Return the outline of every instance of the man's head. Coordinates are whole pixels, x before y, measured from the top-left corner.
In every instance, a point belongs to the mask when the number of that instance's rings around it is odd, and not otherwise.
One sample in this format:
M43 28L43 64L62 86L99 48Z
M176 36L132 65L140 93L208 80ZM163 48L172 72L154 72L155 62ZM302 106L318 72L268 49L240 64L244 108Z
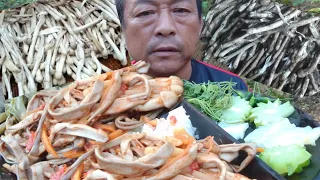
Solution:
M191 70L190 60L195 52L197 43L199 39L199 35L202 23L201 16L202 11L201 0L120 0L116 0L116 4L123 31L125 36L128 50L133 59L148 61L151 65L150 74L156 76L162 76L177 75L186 77L190 76Z

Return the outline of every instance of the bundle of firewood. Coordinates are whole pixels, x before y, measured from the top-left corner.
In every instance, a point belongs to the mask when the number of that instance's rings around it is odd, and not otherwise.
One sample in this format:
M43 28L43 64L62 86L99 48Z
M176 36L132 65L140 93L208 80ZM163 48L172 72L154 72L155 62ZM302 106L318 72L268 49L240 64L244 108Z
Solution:
M48 89L57 86L63 86L67 81L67 77L71 77L74 81L86 78L110 71L112 70L100 62L100 59L107 59L112 56L120 62L122 66L127 66L127 60L125 40L121 30L117 12L114 0L92 0L88 1L70 0L52 1L42 0L22 6L18 8L6 9L0 12L0 69L3 94L10 99L16 96L13 92L13 86L18 86L18 96L36 92L40 89ZM0 3L1 9L3 4Z
M320 51L318 51L320 44L319 23L320 17L316 17L289 6L269 1L243 0L239 1L229 0L217 0L213 4L206 17L202 33L202 40L206 42L206 47L202 59L207 62L212 63L218 62L226 65L230 71L234 72L242 76L262 83L277 89L288 92L301 97L306 96L312 96L316 94L320 91L320 72L319 74Z

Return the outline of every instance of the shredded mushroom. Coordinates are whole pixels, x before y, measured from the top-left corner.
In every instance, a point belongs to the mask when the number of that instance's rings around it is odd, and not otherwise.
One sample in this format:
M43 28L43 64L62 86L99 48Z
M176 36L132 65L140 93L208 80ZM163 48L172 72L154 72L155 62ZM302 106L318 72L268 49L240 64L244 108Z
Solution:
M170 109L178 102L162 103L167 100L160 94L165 92L169 93L177 99L183 94L183 82L179 77L157 78L150 77L140 72L147 72L150 65L140 60L132 66L109 72L89 78L76 81L72 84L59 90L41 91L33 96L28 103L26 114L18 124L14 124L6 129L5 134L0 137L0 154L7 163L4 167L18 176L30 179L69 179L80 177L87 179L98 179L102 176L107 176L116 179L122 178L167 179L174 178L180 175L193 177L204 176L213 177L211 173L223 180L230 176L234 176L251 162L256 152L255 146L251 144L229 145L217 145L211 137L197 141L185 131L173 136L169 136L163 139L149 136L145 133L139 133L131 131L151 121L150 117L157 113L165 108ZM241 149L248 152L248 157L238 166L231 163ZM142 114L139 121L133 118L130 114ZM189 169L195 166L199 169ZM45 159L41 157L46 154Z

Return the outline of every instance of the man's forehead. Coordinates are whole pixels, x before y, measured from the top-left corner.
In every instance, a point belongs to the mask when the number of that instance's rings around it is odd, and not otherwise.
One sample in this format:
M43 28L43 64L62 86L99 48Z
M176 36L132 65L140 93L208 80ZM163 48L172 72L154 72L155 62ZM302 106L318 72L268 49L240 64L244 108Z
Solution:
M128 2L132 1L131 2L131 4L137 6L135 5L148 4L158 5L161 4L166 4L164 3L171 4L181 2L191 2L196 0L130 0L130 1L126 1Z

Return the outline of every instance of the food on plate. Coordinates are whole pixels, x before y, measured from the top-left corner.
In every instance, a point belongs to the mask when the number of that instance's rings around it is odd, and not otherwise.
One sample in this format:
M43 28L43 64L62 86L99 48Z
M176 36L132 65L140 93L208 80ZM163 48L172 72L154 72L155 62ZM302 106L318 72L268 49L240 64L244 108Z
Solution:
M256 126L261 126L269 124L273 122L278 122L283 120L293 114L295 110L293 106L291 105L289 101L286 102L282 104L280 100L278 98L276 101L272 102L268 100L267 103L257 103L257 107L255 107L251 110L251 114L249 118L251 120L253 120Z
M239 91L233 89L234 83L226 81L224 82L212 82L196 84L188 81L184 81L184 98L190 103L196 107L201 111L216 121L225 122L231 124L235 123L239 124L250 120L254 122L256 126L260 126L279 121L290 116L295 110L289 101L282 104L281 99L272 100L266 97L257 97L254 92L250 93L246 93Z
M45 90L34 95L29 101L24 114L19 122L6 127L4 134L0 137L0 154L6 162L3 166L16 175L20 179L48 179L52 180L69 179L149 179L185 179L192 178L205 179L209 178L230 179L249 179L239 173L252 161L256 154L257 149L255 143L232 144L218 145L211 136L201 139L197 139L196 131L182 106L170 111L167 119L155 119L164 108L171 109L178 103L183 92L183 83L181 79L173 76L166 78L153 78L146 75L149 65L143 61L139 61L132 66L87 79L77 81L69 86L59 90ZM248 155L239 165L232 162L239 156L239 151L245 151ZM152 127L148 131L147 127Z
M85 163L85 168L88 163L87 175L94 176L93 173L98 169L106 174L115 178L144 179L153 179L188 178L211 179L215 177L221 179L228 179L227 176L237 176L248 180L245 176L238 174L241 170L249 164L256 154L256 147L254 143L244 144L217 145L210 136L205 139L196 141L196 140L182 142L178 144L167 140L152 138L146 133L128 133L117 138L95 149L95 153ZM231 164L231 161L236 158L239 150L245 150L248 154L247 158L239 166ZM176 138L177 143L180 139L176 136L171 136L172 139ZM189 134L182 134L180 136L189 136Z
M291 124L289 120L285 118L285 120L278 122L259 127L245 137L244 142L252 142L256 143L258 147L265 148L271 148L279 146L283 146L296 145L303 147L305 145L311 145L316 146L316 141L320 136L320 127L314 128L309 127L311 126L301 127L297 127L293 124Z
M185 109L181 106L177 108L172 110L168 113L168 117L166 119L162 118L156 119L151 122L144 124L142 128L142 132L146 132L147 134L152 135L159 137L172 136L178 131L182 129L185 129L188 133L190 135L198 139L198 135L196 133L196 128L192 126L191 120L190 120L188 115L186 113Z
M261 93L256 93L256 89L254 86L254 92L245 92L233 90L231 82L223 82L213 83L211 82L198 84L185 81L184 87L185 89L184 96L186 100L198 109L210 117L223 129L233 137L238 140L243 140L247 143L256 143L258 147L258 151L265 155L258 156L264 159L276 171L289 175L303 171L298 165L305 162L298 161L294 163L298 170L287 170L289 162L275 164L270 162L265 157L272 159L277 160L277 152L271 149L283 149L298 146L303 149L307 145L316 146L316 142L320 136L320 127L313 128L309 126L303 127L298 127L290 122L288 118L293 115L295 109L288 99L274 99L261 96ZM302 166L309 166L309 163L306 163ZM304 149L305 154L309 153ZM264 153L266 152L274 152L272 153ZM249 131L246 130L250 127Z
M265 151L258 155L261 159L281 175L286 175L290 176L295 173L299 173L302 172L303 168L309 165L310 163L311 154L307 151L305 147L303 147L296 145L291 145L287 146L279 146L272 148L263 150Z
M203 179L210 179L214 178L221 179L249 179L239 173L250 163L255 156L256 152L256 143L218 145L210 135L204 139L197 140L191 135L196 133L183 107L182 106L170 111L166 119L162 118L153 120L145 124L140 132L129 132L95 149L95 155L90 160L94 168L98 168L101 170L89 170L89 175L91 178L100 174L107 174L116 178L143 179L188 179L192 178ZM232 164L232 161L238 157L238 153L242 150L247 153L247 157L239 166Z
M222 114L220 118L220 121L225 122L231 124L238 123L242 123L246 121L247 121L247 117L250 115L250 112L252 108L249 103L249 102L242 98L238 96L232 96L231 101L232 102L231 107L228 108L224 110L222 110Z
M249 124L247 123L242 123L230 124L225 122L221 122L217 124L234 138L237 140L242 139L244 138L246 130L249 128Z
M228 82L212 82L202 83L198 84L184 80L184 93L183 95L184 99L196 107L201 111L206 114L210 117L215 120L220 120L222 113L222 111L232 106L232 97L235 92L233 87L236 83Z

